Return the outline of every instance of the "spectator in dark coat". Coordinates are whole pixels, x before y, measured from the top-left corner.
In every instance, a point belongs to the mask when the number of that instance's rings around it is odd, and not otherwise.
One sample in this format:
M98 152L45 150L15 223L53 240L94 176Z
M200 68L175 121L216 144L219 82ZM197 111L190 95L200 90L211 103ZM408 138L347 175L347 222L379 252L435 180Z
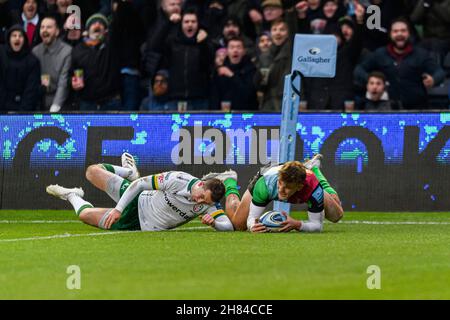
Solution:
M371 111L387 111L391 110L391 104L389 100L389 96L386 90L386 80L384 74L380 72L372 72L369 76L368 81L366 86L366 90L365 102L362 110Z
M253 41L244 35L242 34L240 26L237 17L228 17L225 21L223 25L222 32L220 36L212 39L213 44L215 50L222 48L226 48L229 40L237 37L241 38L244 42L245 47L247 55L251 58L255 57L256 53L255 49L255 45Z
M22 25L27 37L26 38L31 49L32 48L41 42L39 34L41 18L38 11L40 3L40 0L22 0L21 3L22 12L13 15L13 23Z
M222 25L224 24L227 17L227 6L228 0L184 0L184 8L190 8L195 7L199 15L199 22L201 27L208 31L208 33L211 39L217 38L221 36L222 30Z
M286 22L282 21L278 21L273 24L271 29L272 45L269 52L260 54L257 63L258 67L261 63L261 60L269 59L270 63L269 69L266 75L261 72L261 69L258 70L255 77L255 83L258 91L263 92L263 97L262 110L267 111L281 111L282 100L284 85L284 77L291 72L292 56L292 44L290 40L288 27Z
M0 44L3 44L5 39L8 28L11 24L11 18L9 4L8 0L0 0Z
M226 17L232 16L237 18L243 34L251 39L255 39L257 35L261 33L262 31L263 18L261 5L262 1L260 0L225 0L226 4L226 8L227 12Z
M295 7L289 10L286 16L287 21L294 34L299 33L326 34L331 34L339 27L338 20L345 15L345 7L342 0L333 0L321 1L314 0L310 1L301 1L296 4Z
M216 70L213 80L213 84L211 102L211 108L224 111L237 110L257 110L256 89L254 85L254 77L257 70L245 52L244 42L242 38L235 38L228 41L227 52L227 57L223 65Z
M113 5L112 28L115 32L115 36L120 44L117 48L117 53L121 70L122 86L122 110L132 111L139 109L141 101L140 86L140 70L139 72L141 58L140 53L140 47L144 40L145 34L143 26L138 13L131 2L125 1L113 0Z
M322 110L327 109L342 111L346 101L354 101L355 97L353 75L353 71L358 61L362 48L362 34L364 26L364 6L358 5L356 10L357 14L357 19L356 23L350 18L345 18L340 21L339 29L334 32L338 42L336 74L334 78L308 78L304 80L305 88L304 92L306 100L308 104L308 109Z
M283 5L281 0L264 0L261 5L262 7L264 20L263 25L263 31L269 31L273 23L282 19L284 14Z
M7 31L7 44L0 46L0 111L28 111L39 110L40 104L41 81L40 80L40 67L38 59L31 53L25 34L21 25L14 25Z
M183 13L181 27L176 34L166 38L167 34L160 34L159 37L163 41L155 47L163 48L162 58L164 56L162 64L163 68L169 70L169 95L171 99L171 103L176 104L180 102L187 102L187 108L191 110L203 110L208 109L209 87L208 85L213 64L213 56L212 47L209 42L207 33L199 28L196 12L188 10Z
M160 10L159 8L156 20L149 30L144 48L143 61L144 70L147 76L151 79L153 79L157 70L161 69L162 52L161 45L164 41L164 37L170 37L175 36L178 32L180 27L182 3L182 0L162 0Z
M386 46L389 42L389 28L392 21L402 15L403 11L402 5L402 1L370 0L370 5L377 5L380 9L380 15L381 29L373 29L365 28L363 38L363 46L366 51L372 52L381 47ZM366 16L366 20L367 18L370 16Z
M335 30L339 29L339 22L338 22L341 17L345 16L345 8L342 0L326 0L322 2L323 4L323 16L326 21L325 27L323 31L324 34L334 34Z
M108 21L106 17L100 14L95 14L89 18L86 24L86 28L88 35L83 41L74 48L72 52L72 88L77 91L80 101L80 109L92 111L121 110L120 89L120 71L119 58L117 54L119 45L115 36L115 30L110 29L108 34L106 33L108 26Z
M151 111L169 111L176 112L176 109L169 109L170 107L174 108L176 106L168 104L169 100L168 91L168 83L169 75L167 70L159 70L156 75L153 81L152 88L149 88L150 93L148 97L143 99L140 110Z
M403 19L395 19L391 25L390 36L391 41L387 46L378 49L364 60L361 64L357 66L354 72L355 78L360 85L364 87L367 82L368 74L373 71L380 71L384 73L390 85L388 89L390 98L406 109L422 109L427 108L427 89L439 84L445 79L445 73L437 64L426 50L412 45L410 41L409 23Z
M410 17L412 22L414 23L423 25L424 37L422 44L423 47L435 53L439 64L442 65L445 56L450 50L450 0L436 0L432 1L426 0L418 0Z

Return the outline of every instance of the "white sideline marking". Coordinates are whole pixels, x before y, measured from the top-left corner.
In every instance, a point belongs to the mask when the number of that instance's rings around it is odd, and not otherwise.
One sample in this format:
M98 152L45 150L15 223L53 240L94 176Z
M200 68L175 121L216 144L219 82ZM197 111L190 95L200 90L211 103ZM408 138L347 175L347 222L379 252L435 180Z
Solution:
M436 222L416 221L364 221L354 220L351 220L347 221L341 221L338 223L343 224L362 224L381 225L450 225L450 222Z
M82 223L81 221L77 220L0 220L0 224L54 224L75 223Z
M17 242L24 241L45 240L78 237L90 237L112 235L116 235L132 233L138 233L143 231L116 231L112 232L103 232L79 234L68 234L70 233L49 236L9 239L0 239L0 243L5 242ZM350 220L348 221L340 221L339 224L358 224L381 225L450 225L450 222L441 222L419 221L399 221L395 222L391 221L368 221ZM59 221L43 220L34 220L30 221L22 220L0 220L0 223L8 224L13 223L33 223L42 224L49 223L53 224L62 223L82 223L74 220L63 220ZM208 229L211 227L205 226L198 226L194 227L190 227L167 230L169 231L198 230ZM332 223L327 221L330 225Z
M27 241L42 240L57 239L61 238L80 237L99 236L110 235L114 235L127 233L131 233L140 232L138 231L117 231L115 232L104 232L80 234L62 234L49 236L31 237L27 238L5 239L0 240L0 242L12 242Z
M0 224L67 224L73 223L76 224L81 224L83 223L79 220L0 220ZM190 224L201 224L201 221L194 220L189 223Z
M110 235L116 235L132 233L140 233L144 231L115 231L113 232L99 232L95 233L75 234L62 234L49 236L31 237L27 238L5 239L0 239L0 243L5 242L15 242L24 241L45 240L56 239L76 237L90 237ZM170 231L195 230L206 229L210 228L206 226L204 227L191 227L167 230Z
M171 231L175 231L192 230L197 230L206 229L210 229L210 227L206 226L201 226L197 227L193 227L179 228L168 230Z
M446 222L414 221L374 221L352 220L342 221L338 223L347 224L363 224L386 225L449 225L450 222ZM82 222L78 220L0 220L0 224L72 224L70 223L77 224L82 224ZM200 220L194 220L188 224L202 224ZM328 223L332 222L326 221Z

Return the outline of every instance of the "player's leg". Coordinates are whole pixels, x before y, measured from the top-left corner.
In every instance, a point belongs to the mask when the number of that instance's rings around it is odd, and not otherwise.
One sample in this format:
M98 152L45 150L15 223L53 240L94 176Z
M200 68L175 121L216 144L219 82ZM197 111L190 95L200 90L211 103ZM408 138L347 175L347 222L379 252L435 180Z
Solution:
M324 205L325 217L330 221L335 223L339 221L344 215L344 211L342 207L341 202L337 193L334 188L332 188L328 181L323 174L320 169L321 163L323 156L320 154L316 154L312 159L305 162L304 164L307 169L311 170L319 181L320 184L324 190Z
M324 205L325 217L330 221L336 223L343 217L344 213L339 197L337 193L331 186L327 180L318 167L314 167L310 170L312 170L319 181L320 184L324 190Z
M90 203L83 199L84 193L82 189L78 188L65 188L61 186L57 185L51 185L46 188L47 193L54 196L67 201L71 204L74 209L75 214L79 217L81 221L93 226L98 227L100 221L105 214L110 209L96 208Z
M133 181L139 178L140 176L133 158L130 154L124 153L122 156L122 167L109 164L98 164L89 166L86 171L86 179L99 189L105 192L116 202L118 202L120 198L120 190L123 186L125 179L129 181Z
M344 210L343 209L339 198L337 194L329 194L328 192L324 192L324 205L325 217L330 221L334 223L336 223L340 220L341 220L344 214Z
M51 185L46 188L47 193L59 198L67 201L73 206L75 213L79 218L82 221L87 224L101 229L105 229L105 222L108 215L114 209L110 208L94 208L92 204L83 199L84 193L81 188L65 188L58 185ZM124 210L122 213L122 217L110 228L113 230L140 230L140 225L138 213L138 198L136 197ZM123 180L126 181L129 186L129 181Z
M139 218L138 214L137 201L133 201L135 202L131 204L124 210L120 219L111 226L111 230L140 230L140 225ZM102 229L106 229L105 224L106 220L110 213L114 209L110 208L87 208L82 210L79 216L80 220L89 225Z
M105 223L106 218L112 209L110 208L87 208L83 210L82 210L79 215L79 219L85 223L92 226L97 227L101 229L105 229L104 226L104 221Z

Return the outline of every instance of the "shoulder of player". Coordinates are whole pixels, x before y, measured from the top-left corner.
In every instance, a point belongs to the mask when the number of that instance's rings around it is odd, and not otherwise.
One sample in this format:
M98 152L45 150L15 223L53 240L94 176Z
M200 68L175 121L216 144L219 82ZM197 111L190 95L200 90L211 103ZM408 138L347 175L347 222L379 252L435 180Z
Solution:
M195 177L188 173L181 171L169 171L161 174L165 177L165 180L173 179L189 183L191 181L198 178Z
M278 174L279 172L282 167L283 166L278 164L268 168L262 175L263 176L279 175Z

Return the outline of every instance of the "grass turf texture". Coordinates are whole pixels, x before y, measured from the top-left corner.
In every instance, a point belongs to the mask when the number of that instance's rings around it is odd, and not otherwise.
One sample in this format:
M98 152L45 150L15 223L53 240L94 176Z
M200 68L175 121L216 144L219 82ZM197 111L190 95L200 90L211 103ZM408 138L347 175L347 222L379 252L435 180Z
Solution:
M326 223L322 234L251 234L246 232L220 233L207 229L197 229L203 225L197 220L176 231L153 233L116 233L112 235L97 235L105 232L78 222L71 211L0 211L0 299L450 299L450 213L347 213L343 224ZM381 269L381 290L368 290L365 284L369 276L366 272L368 265L378 265ZM81 290L68 290L66 286L68 265L78 265L81 269ZM422 222L445 222L441 224L359 224L348 222L367 221L399 222L403 221ZM71 234L81 236L62 238L36 239L42 237ZM295 213L296 218L306 218L303 214ZM41 223L43 219L52 223Z

